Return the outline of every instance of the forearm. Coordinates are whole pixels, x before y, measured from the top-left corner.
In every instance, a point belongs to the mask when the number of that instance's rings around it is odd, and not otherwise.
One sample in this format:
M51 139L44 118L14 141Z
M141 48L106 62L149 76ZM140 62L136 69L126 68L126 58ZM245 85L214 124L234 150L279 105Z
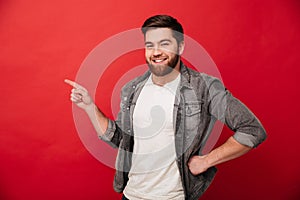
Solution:
M87 114L98 135L99 136L103 136L107 129L108 125L108 118L99 110L97 106L94 103L89 106L89 107L85 109L85 111Z
M266 136L265 130L260 122L256 117L244 104L234 97L231 94L223 85L219 80L215 79L211 80L207 80L210 81L209 94L210 94L209 105L209 111L212 116L219 120L224 122L230 129L236 132L233 136L229 138L226 142L212 151L206 155L195 155L191 157L188 163L189 168L192 174L196 175L202 173L211 167L219 164L239 157L256 147L265 140Z
M204 159L208 167L207 168L214 166L221 163L234 159L243 155L251 150L252 148L239 143L232 137L230 137L226 142L212 151L208 154L206 155Z

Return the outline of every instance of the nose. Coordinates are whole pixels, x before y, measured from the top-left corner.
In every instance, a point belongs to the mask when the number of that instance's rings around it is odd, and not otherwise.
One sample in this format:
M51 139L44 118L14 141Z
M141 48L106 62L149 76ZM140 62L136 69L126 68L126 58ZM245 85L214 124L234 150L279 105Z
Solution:
M153 56L160 56L162 53L162 51L157 47L156 46L153 50Z

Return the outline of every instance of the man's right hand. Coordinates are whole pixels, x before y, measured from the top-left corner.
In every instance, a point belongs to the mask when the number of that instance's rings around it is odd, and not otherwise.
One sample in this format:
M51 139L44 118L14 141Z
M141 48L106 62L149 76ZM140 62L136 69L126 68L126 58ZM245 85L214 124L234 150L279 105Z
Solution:
M94 107L94 103L88 92L84 87L73 81L66 79L63 81L68 84L74 88L71 90L70 100L74 103L79 107L85 110L86 111L89 109L93 109Z
M73 88L71 91L71 101L73 102L79 107L85 110L91 121L98 135L98 136L102 136L106 131L108 126L108 122L109 120L97 107L94 103L87 90L82 86L77 83L67 79L64 82L72 86Z

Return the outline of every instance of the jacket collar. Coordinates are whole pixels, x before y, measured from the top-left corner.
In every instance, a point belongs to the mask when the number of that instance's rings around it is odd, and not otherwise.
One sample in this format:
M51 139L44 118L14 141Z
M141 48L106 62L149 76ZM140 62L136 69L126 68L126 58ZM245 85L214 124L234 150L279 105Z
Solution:
M180 86L178 87L183 88L187 88L192 89L192 87L190 83L191 81L191 76L188 68L184 65L182 61L180 63L180 69L181 79Z

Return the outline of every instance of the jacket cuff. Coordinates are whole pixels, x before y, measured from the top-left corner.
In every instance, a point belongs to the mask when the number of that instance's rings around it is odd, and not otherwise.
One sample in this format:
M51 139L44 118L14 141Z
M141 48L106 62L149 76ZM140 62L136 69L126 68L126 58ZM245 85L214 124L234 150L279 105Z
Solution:
M105 132L102 136L99 136L100 139L104 141L109 142L111 141L114 135L115 129L116 131L116 126L115 122L109 119L108 124L107 130Z
M241 144L242 144L249 147L254 148L255 148L263 141L258 141L257 137L254 136L250 134L244 133L237 131L233 136L234 139Z

